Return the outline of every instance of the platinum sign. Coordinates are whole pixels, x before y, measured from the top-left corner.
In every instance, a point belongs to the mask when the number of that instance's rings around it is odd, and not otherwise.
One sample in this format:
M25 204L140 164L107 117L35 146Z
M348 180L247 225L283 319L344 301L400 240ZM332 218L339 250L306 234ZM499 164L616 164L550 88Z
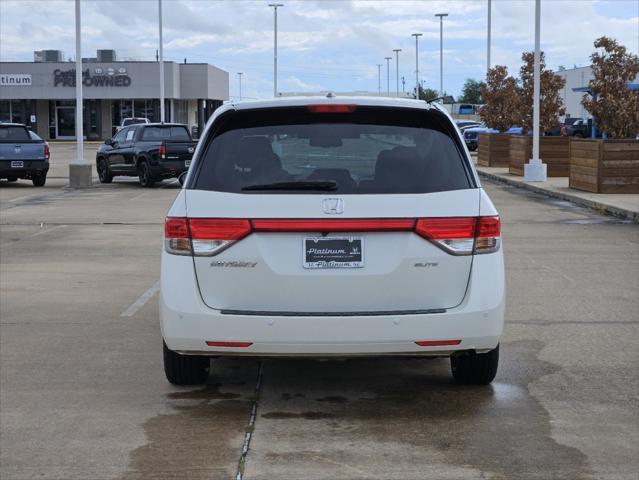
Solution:
M0 86L32 86L32 78L31 74L0 74Z

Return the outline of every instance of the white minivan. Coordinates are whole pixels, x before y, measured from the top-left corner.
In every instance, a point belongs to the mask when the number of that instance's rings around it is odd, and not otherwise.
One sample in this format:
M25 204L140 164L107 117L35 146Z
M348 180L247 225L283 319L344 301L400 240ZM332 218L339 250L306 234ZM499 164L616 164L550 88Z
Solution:
M187 177L166 217L164 250L162 254L160 311L166 377L177 385L203 383L207 378L210 357L233 356L279 357L424 356L450 356L454 379L463 383L487 384L496 375L503 322L505 289L499 215L482 188L463 140L451 117L438 105L415 100L383 98L298 97L223 105L211 118L198 145Z

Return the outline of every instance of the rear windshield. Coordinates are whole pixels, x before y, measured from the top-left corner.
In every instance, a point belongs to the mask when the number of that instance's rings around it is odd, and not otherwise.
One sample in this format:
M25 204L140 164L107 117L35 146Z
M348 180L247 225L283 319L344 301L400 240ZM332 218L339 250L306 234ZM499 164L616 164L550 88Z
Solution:
M221 120L222 126L208 146L196 170L196 175L189 188L227 192L260 193L324 193L328 190L345 194L370 193L424 193L472 188L473 184L460 149L447 130L456 128L441 115L415 109L374 109L360 108L350 114L325 114L311 113L306 109L283 109L232 113L227 121Z
M0 142L17 142L30 141L31 138L26 128L21 126L0 126Z
M123 122L123 126L127 126L136 124L147 123L146 119L142 118L135 118L133 119L125 119Z
M147 127L143 129L142 140L149 141L190 141L191 139L187 129L182 126L167 126L163 127L159 126L157 127Z

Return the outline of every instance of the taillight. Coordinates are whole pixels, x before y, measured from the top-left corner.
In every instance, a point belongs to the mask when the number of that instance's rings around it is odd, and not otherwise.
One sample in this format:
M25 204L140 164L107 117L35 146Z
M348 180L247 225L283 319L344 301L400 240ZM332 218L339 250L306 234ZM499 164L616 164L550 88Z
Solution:
M499 250L500 228L499 217L451 217L449 218L428 218L418 219L415 228L416 233L427 239L445 251L454 255L463 255L491 253Z
M162 145L160 145L158 149L158 155L160 158L161 159L165 159L167 151L166 150L166 146Z
M342 104L318 104L314 105L308 105L307 109L313 113L352 113L357 108L356 105Z
M165 218L165 250L169 253L179 255L191 255L191 242L189 237L187 221L186 218L170 217Z
M484 217L479 217L475 242L475 253L478 254L491 253L499 250L500 246L501 227L500 222L500 218L496 216L488 216Z
M50 152L49 145L45 143L44 148L44 156L47 161L50 159Z
M212 256L217 254L248 235L251 231L251 226L248 220L240 219L206 219L190 218L188 222L194 256Z

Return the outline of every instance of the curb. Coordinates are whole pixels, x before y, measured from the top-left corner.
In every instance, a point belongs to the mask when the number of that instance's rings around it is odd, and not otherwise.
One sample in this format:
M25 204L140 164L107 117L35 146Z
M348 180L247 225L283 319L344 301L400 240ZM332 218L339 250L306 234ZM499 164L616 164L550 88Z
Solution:
M571 202L598 212L635 223L639 223L639 212L637 212L587 199L574 195L554 191L528 183L512 180L499 175L477 170L478 175L483 178L530 191L550 197Z

